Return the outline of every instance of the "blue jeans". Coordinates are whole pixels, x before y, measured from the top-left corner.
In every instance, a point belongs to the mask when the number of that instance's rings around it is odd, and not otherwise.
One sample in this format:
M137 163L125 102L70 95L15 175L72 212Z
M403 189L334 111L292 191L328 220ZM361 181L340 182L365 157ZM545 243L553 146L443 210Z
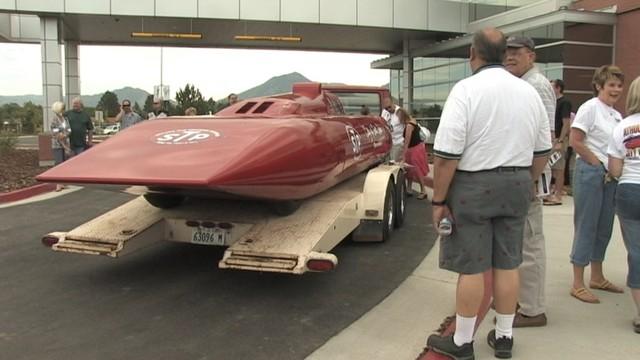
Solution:
M614 199L617 183L614 181L604 184L605 168L601 165L594 166L579 158L576 161L573 184L574 206L574 237L570 259L573 264L582 267L586 266L591 262L603 262L606 250L611 237L614 219Z
M615 198L616 206L616 211L620 222L623 238L628 254L628 267L627 286L633 289L640 289L640 184L631 184L625 183L618 186Z

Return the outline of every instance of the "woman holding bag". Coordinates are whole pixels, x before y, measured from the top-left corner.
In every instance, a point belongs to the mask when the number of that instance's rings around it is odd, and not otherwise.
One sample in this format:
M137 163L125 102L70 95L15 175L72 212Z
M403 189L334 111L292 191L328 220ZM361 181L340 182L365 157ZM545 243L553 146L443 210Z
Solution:
M413 181L420 183L420 193L416 198L423 199L427 198L426 187L433 188L433 179L428 177L429 169L425 145L420 136L420 128L416 121L402 107L398 111L399 120L405 125L404 136L404 140L403 159L409 166L407 170L407 178L411 184Z
M63 162L72 155L69 140L69 135L71 131L69 123L64 115L65 107L64 103L58 101L52 104L52 109L54 116L51 121L50 129L52 134L52 149L54 160L54 164L57 165ZM65 188L63 185L58 184L55 191L60 191Z

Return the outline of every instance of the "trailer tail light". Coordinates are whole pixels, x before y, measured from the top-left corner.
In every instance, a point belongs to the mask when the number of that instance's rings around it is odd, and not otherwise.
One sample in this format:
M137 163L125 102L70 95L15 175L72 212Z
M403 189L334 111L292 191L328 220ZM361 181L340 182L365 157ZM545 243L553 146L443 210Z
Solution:
M200 222L199 221L187 220L185 223L186 226L191 227L198 227L200 226Z
M57 243L59 242L59 238L55 236L49 235L42 237L41 241L44 246L51 247Z
M335 267L335 265L333 261L322 259L312 259L308 261L307 261L306 265L309 270L311 271L324 272L333 270Z
M379 210L372 209L369 209L365 210L365 216L370 217L378 217L379 215Z

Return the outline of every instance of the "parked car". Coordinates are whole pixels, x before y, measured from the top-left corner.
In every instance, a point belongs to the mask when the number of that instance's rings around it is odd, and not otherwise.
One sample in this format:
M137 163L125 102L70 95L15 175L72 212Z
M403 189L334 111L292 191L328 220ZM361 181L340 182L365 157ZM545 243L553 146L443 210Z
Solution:
M118 123L116 124L110 125L105 127L102 132L105 135L111 135L117 133L120 129L120 124Z

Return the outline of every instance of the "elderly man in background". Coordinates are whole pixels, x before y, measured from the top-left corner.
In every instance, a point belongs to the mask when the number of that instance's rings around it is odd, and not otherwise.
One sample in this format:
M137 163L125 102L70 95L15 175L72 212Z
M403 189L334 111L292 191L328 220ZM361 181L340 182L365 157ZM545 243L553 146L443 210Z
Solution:
M520 269L520 275L519 310L514 319L514 327L524 327L545 326L547 322L545 303L545 293L546 259L545 240L543 232L542 200L536 197L530 203L524 232L523 249L523 260ZM534 65L536 60L535 47L533 40L527 37L512 36L507 39L507 51L505 59L505 67L512 74L524 80L534 87L545 107L547 120L550 131L548 135L550 140L554 138L556 97L550 82ZM516 111L513 115L516 119L522 112ZM538 181L546 181L542 179Z
M72 100L72 109L65 114L69 122L71 131L69 135L69 139L72 153L74 155L78 155L91 146L94 127L90 116L84 111L83 104L80 98L78 96Z
M161 98L154 98L154 100L152 106L152 112L148 112L148 119L163 118L168 116L168 112L163 109L163 99Z
M496 327L487 335L487 341L498 358L511 358L513 339L512 325L515 315L519 283L518 267L522 261L522 241L526 216L533 190L533 180L541 174L551 150L548 121L542 102L533 87L507 73L502 64L506 47L505 37L500 31L490 28L475 32L470 52L470 65L474 75L458 82L452 89L445 103L434 145L434 168L433 223L436 227L445 218L453 222L453 230L450 235L440 234L440 267L459 274L456 292L456 327L453 336L430 335L426 344L434 351L456 359L474 359L473 338L477 316L484 293L484 272L493 269L493 293L496 312Z

